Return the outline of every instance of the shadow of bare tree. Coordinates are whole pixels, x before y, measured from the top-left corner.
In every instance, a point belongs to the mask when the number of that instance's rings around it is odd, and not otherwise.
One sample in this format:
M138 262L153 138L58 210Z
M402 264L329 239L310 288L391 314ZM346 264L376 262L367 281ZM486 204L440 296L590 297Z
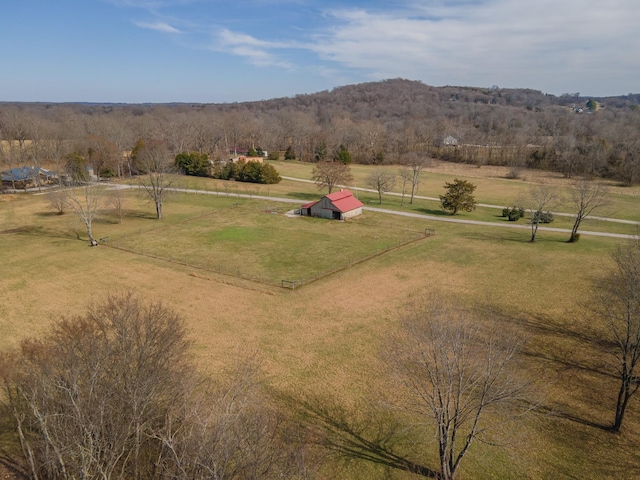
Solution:
M587 327L562 323L545 315L537 315L530 318L517 318L504 316L510 323L514 323L540 340L536 343L530 342L520 351L523 356L541 360L553 365L555 369L564 373L575 372L583 372L616 381L617 377L606 361L606 351L612 347L611 341L603 338L593 329ZM539 405L535 410L539 413L567 420L583 425L605 431L612 431L612 424L594 421L577 415L566 408L547 405ZM544 338L553 339L553 347L549 347Z
M555 417L567 420L576 423L590 427L599 429L605 431L613 431L612 424L604 424L588 420L568 412L559 411L548 406L538 406L536 409L537 412L553 417Z
M412 460L404 452L411 449L407 444L406 435L402 433L403 427L396 421L383 413L367 414L361 409L351 412L334 404L330 400L296 398L289 396L278 396L286 406L288 411L294 414L294 421L301 423L312 435L315 444L337 455L350 460L361 460L377 464L387 468L409 472L427 478L438 478L438 472Z

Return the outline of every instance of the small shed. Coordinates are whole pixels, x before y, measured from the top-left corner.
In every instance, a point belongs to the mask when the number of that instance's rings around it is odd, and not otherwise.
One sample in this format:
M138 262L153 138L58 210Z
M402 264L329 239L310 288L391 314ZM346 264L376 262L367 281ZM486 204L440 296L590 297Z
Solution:
M343 220L357 216L362 214L362 208L364 204L354 197L352 192L348 190L343 190L326 195L317 201L302 205L301 215L325 218L330 219Z

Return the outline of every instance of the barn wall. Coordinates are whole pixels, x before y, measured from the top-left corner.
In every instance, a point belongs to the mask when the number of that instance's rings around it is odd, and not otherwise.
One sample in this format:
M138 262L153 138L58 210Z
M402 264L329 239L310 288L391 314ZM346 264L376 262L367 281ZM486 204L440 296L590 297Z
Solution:
M342 215L344 219L351 218L362 214L362 207L359 207L355 209L344 213Z
M326 218L331 219L332 217L333 212L322 207L323 202L318 202L318 203L314 205L309 209L310 211L310 215L316 217Z

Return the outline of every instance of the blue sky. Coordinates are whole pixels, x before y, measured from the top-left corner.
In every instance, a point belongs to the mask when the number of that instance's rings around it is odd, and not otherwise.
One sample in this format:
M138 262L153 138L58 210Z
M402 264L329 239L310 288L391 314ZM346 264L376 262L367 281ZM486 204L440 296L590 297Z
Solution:
M554 94L579 92L586 97L640 93L640 36L637 0L390 0L384 1L274 0L5 0L0 11L1 68L0 73L0 101L179 102L226 102L258 100L320 91L343 85L393 78L416 79L433 86L451 85L531 88Z

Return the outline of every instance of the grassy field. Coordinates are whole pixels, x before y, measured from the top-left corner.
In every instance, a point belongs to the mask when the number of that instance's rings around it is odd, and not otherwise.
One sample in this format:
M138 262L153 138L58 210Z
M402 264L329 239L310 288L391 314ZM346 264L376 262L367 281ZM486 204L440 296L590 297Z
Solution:
M554 211L572 213L570 201L572 179L567 179L550 172L524 171L520 180L511 180L506 178L508 169L504 167L485 167L479 168L469 165L434 162L433 166L425 168L421 174L421 180L417 195L436 198L444 192L444 184L458 178L468 180L477 185L475 196L478 203L505 206L520 205L532 186L542 183L554 186L564 200L555 207ZM609 203L599 214L616 218L638 221L637 205L640 194L640 187L621 187L611 183L609 187L611 191ZM281 161L273 163L281 175L301 179L310 179L313 164ZM366 179L372 169L383 169L397 175L399 166L374 166L353 165L351 169L354 179L351 186L358 189L367 188ZM362 192L361 200L367 204L378 204L377 194ZM387 195L383 197L385 204L400 206L400 199ZM427 208L432 211L440 210L439 202L426 202ZM401 185L397 182L394 192L399 193Z
M640 408L634 399L621 434L615 435L600 428L612 420L616 382L596 340L603 328L581 308L592 290L592 282L608 268L608 255L622 240L585 236L577 244L566 244L566 235L541 231L537 244L528 244L528 231L444 223L367 213L358 221L344 223L286 217L281 213L292 206L204 195L176 194L166 202L163 222L153 221L153 206L131 191L125 202L127 215L121 225L109 211L94 223L95 237L161 251L163 255L219 258L231 265L244 264L260 275L267 271L289 274L287 263L311 270L331 268L333 260L323 266L327 255L340 263L357 254L365 254L405 235L405 230L437 229L435 236L385 253L297 290L278 289L178 263L102 246L90 249L80 224L70 215L54 216L45 196L0 195L0 347L14 347L22 337L43 333L54 317L77 313L109 292L131 290L150 300L161 300L185 316L194 342L193 354L202 367L214 374L233 365L238 354L259 351L269 383L276 389L329 396L353 405L373 392L386 392L385 367L377 355L381 344L398 322L398 312L407 299L425 294L448 295L465 304L490 305L499 312L506 328L514 328L528 339L521 369L535 379L534 392L542 408L518 421L516 428L503 427L510 441L501 448L476 443L462 467L461 478L503 479L576 478L632 478L640 476ZM203 190L268 195L305 200L319 196L314 184L285 181L275 186L250 187L203 179L183 179L184 185ZM521 194L531 183L468 176L478 181L478 201L493 203ZM445 180L462 175L452 166L452 172L427 172L419 194L437 196ZM355 465L345 470L347 479L388 478L379 467ZM614 199L627 219L639 210L640 198L619 192ZM307 179L311 167L293 163L277 167L282 174ZM484 220L497 212L479 209L463 217ZM420 441L433 453L433 436L428 429ZM364 179L368 168L354 165L355 177ZM398 201L385 198L384 208L401 208ZM599 221L596 227L613 231L621 227ZM414 478L395 471L391 478ZM425 203L411 208L436 210Z
M209 197L210 203L218 206L214 211L191 219L165 225L158 228L109 237L108 245L138 253L142 253L215 272L256 280L266 284L281 285L282 280L304 283L415 239L423 238L424 228L409 230L401 219L378 213L370 213L348 222L341 222L303 217L292 217L282 214L291 209L292 205L273 202ZM189 201L185 198L176 200Z

